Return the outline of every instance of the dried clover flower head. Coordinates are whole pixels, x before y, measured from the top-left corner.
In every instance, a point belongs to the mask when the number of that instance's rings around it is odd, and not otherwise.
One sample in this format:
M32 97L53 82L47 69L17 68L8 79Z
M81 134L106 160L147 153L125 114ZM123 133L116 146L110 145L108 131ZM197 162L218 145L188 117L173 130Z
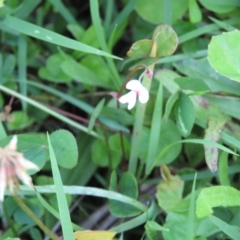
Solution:
M23 154L17 151L17 136L14 136L7 146L4 148L0 148L0 201L2 202L4 199L4 194L6 187L9 187L10 192L14 194L14 185L18 186L19 184L18 179L20 179L25 185L32 186L32 180L30 176L28 175L27 171L28 169L32 169L39 170L38 166L24 158Z

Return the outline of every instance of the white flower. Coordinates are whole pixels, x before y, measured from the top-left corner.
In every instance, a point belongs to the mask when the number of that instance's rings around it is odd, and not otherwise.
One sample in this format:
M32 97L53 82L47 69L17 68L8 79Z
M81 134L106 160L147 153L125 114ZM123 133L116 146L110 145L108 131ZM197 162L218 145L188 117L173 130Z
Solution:
M135 106L137 98L138 98L139 102L144 104L145 103L149 100L149 93L147 89L143 86L139 80L131 80L126 84L126 88L132 91L124 95L119 98L119 102L124 103L122 104L128 103L128 110L132 109Z
M0 148L0 199L1 203L4 199L4 195L5 189L8 186L11 193L14 193L14 186L17 185L18 187L18 179L20 179L25 185L32 186L32 180L30 176L28 175L27 171L28 169L32 169L39 170L38 166L24 158L23 154L19 152L17 152L17 138L15 135L5 148Z

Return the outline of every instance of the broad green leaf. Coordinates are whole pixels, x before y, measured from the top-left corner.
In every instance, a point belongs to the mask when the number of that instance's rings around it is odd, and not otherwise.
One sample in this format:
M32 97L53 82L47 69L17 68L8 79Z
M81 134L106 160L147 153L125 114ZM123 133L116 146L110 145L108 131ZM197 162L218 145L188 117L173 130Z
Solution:
M122 157L123 152L122 147L125 147L124 148L124 153L126 158L128 158L130 153L130 148L131 148L130 144L128 140L125 136L122 136L122 141L121 139L119 135L120 134L115 134L109 137L109 146L112 152L112 154L114 154L118 155ZM114 167L116 164L115 162ZM121 145L123 144L123 146Z
M116 234L115 232L109 231L95 231L85 230L87 231L82 231L74 232L74 239L77 240L112 240Z
M135 178L131 173L127 172L126 172L122 174L122 175L119 182L119 192L134 199L136 199L138 195L138 189L137 182ZM127 217L134 216L140 213L139 209L136 208L127 204L119 202L120 201L111 200L109 203L109 209L111 213L112 214L118 217ZM113 173L111 181L111 190L116 184L116 174Z
M112 107L104 106L101 112L101 116L102 116L109 119L110 120L118 122L123 125L132 125L134 121L134 117L126 111L124 110ZM111 127L110 124L109 127Z
M157 187L157 191L156 195L158 202L159 206L165 210L166 212L170 212L175 210L182 201L182 198L184 183L180 178L179 176L172 176L168 168L164 165L162 165L161 170L161 174L163 179Z
M8 122L7 125L9 130L11 131L16 130L20 130L30 126L33 122L33 119L30 118L25 111L15 111L11 113L13 120L12 122Z
M165 24L163 24L156 27L153 34L153 40L143 39L145 40L140 40L134 43L131 47L127 54L129 57L137 57L141 58L146 57L144 58L149 57L152 50L153 45L154 41L156 42L156 46L157 50L156 53L156 57L158 58L170 55L176 50L178 43L178 39L177 35L173 29L169 26Z
M240 206L240 192L236 189L232 187L226 186L215 186L213 187L203 188L200 193L197 199L196 204L196 213L197 217L201 218L206 217L213 213L213 209L211 208L217 207L221 207L219 206L225 207Z
M4 5L4 1L6 0L0 0L0 7L3 7Z
M111 85L111 72L109 67L101 57L97 57L93 55L87 55L81 60L81 64L87 68L91 70L98 76L99 80L100 83L101 81L103 85L106 84L106 83Z
M214 118L210 118L208 122L208 127L205 132L205 135L204 140L207 140L213 142L217 142L219 141L221 132L226 122L225 119ZM213 146L204 145L205 158L209 169L213 172L217 171L218 155L218 148Z
M240 227L238 226L233 226L225 222L219 218L216 217L212 215L208 217L218 228L234 240L238 240L240 235Z
M127 56L130 57L137 57L139 58L148 57L151 51L153 43L153 41L148 39L143 39L145 40L140 40L136 42L132 45L130 49L127 53Z
M209 62L214 69L219 73L231 79L231 80L240 81L240 47L238 43L238 39L240 38L240 31L236 30L235 31L224 33L220 35L212 37L211 41L208 48L208 56Z
M186 240L186 227L187 217L185 213L179 213L172 212L168 213L164 224L163 227L169 229L169 231L163 231L162 233L164 240ZM175 226L177 227L172 227Z
M37 198L33 198L29 199L30 198L26 199L25 198L24 202L33 213L39 218L43 215L44 209L42 205L40 204L39 203ZM13 215L14 219L17 223L31 225L35 225L36 223L29 217L27 213L20 208L18 208L14 213Z
M207 9L214 12L219 13L227 13L233 10L235 7L237 3L237 1L233 0L224 1L218 0L199 0L202 5Z
M199 92L204 93L210 91L210 89L206 83L200 79L196 78L186 77L181 77L179 78L175 78L174 80L179 86L182 90L191 90L195 92Z
M110 164L111 158L110 160L109 151L111 150L107 149L106 142L102 140L98 139L100 140L93 141L95 142L92 145L92 159L98 166L103 167L109 166ZM113 156L115 158L116 156L117 155Z
M160 151L157 153L161 153L165 147L174 142L177 141L177 142L181 140L181 136L178 129L176 125L172 120L168 120L168 121L163 122L161 129L160 136L158 151ZM182 144L176 144L175 147L166 152L155 162L154 166L158 166L160 163L164 163L167 164L171 162L176 159L176 158L179 154L181 150Z
M58 165L62 167L70 169L74 167L77 163L78 157L78 149L76 141L73 135L69 131L65 130L60 130L53 132L50 136L51 141L57 161Z
M174 105L178 99L179 97L179 92L176 92L172 94L167 101L165 108L165 112L163 118L165 121L168 120L170 114L172 110Z
M202 14L200 9L198 5L196 0L189 0L189 13L190 21L193 23L197 23L201 21L202 19Z
M145 20L155 24L159 24L164 23L164 0L151 0L150 4L148 0L138 0L136 6L137 13ZM171 12L172 22L178 19L183 16L186 11L188 7L188 0L180 0L182 1L176 0L172 0L171 3Z
M72 80L71 77L62 70L61 65L67 59L71 59L71 57L67 55L63 55L58 53L52 55L48 58L46 63L46 67L44 67L40 68L38 73L40 77L46 80L59 83L66 83L71 81Z
M157 49L156 56L157 57L162 57L170 55L174 53L178 45L178 37L175 31L173 30L171 26L164 24L163 24L156 27L153 34L153 38L156 42Z
M109 87L109 83L100 81L99 77L98 76L94 71L93 69L90 69L80 63L79 63L73 59L69 59L71 60L66 60L61 64L61 68L64 72L66 74L72 78L72 79L85 84L96 86L100 86Z
M15 55L9 54L8 54L5 59L4 63L3 64L3 75L9 75L13 73L14 69L16 66L16 59Z
M169 231L169 229L163 227L157 223L153 221L147 221L147 222L144 227L145 227L146 234L149 240L158 240L160 236L158 236L158 232L165 231Z
M108 146L105 141L101 140L97 140L93 143L92 148L92 157L94 162L99 166L104 167L108 166L114 169L118 166L121 160L122 154L122 150L121 141L118 133L113 135L108 138ZM124 137L123 136L123 141L125 152L126 150L125 154L130 152L129 151L130 147L128 142L126 138Z
M181 134L185 137L189 135L190 134L194 124L195 120L195 111L194 106L191 100L185 93L181 92L179 95L179 97L177 105L177 115L176 119L178 128Z

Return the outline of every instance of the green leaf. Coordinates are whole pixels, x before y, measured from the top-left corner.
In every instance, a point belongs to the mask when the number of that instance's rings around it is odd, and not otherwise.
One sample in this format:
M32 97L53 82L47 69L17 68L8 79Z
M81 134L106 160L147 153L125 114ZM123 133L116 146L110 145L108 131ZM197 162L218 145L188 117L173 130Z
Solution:
M73 135L69 131L65 130L59 130L54 132L50 135L50 137L51 141L53 149L54 149L55 155L57 159L57 163L62 167L70 169L74 167L77 163L78 157L78 149L76 141Z
M205 93L209 91L210 91L210 89L206 83L200 79L196 78L186 77L177 77L179 78L175 78L174 80L179 86L182 90L191 90L195 92Z
M202 19L202 14L200 9L196 1L197 0L189 0L189 13L190 21L193 23L197 23L201 21Z
M196 213L197 217L201 218L206 217L211 214L213 213L212 207L217 207L221 207L219 206L225 207L240 206L240 192L234 188L233 187L225 186L215 186L213 187L203 188L200 193L197 199L196 204Z
M161 128L159 145L158 149L158 153L161 153L165 148L165 147L174 142L177 142L181 140L181 136L176 125L172 120L168 120L163 123ZM169 163L176 159L176 158L179 154L181 150L182 144L177 144L179 145L175 145L175 147L161 155L161 157L156 161L155 162L154 166L156 166L162 163L168 164Z
M121 160L122 154L122 148L120 139L119 134L115 134L110 136L108 140L108 145L105 141L101 140L97 140L93 143L92 148L92 157L94 162L99 166L104 167L108 166L114 169L118 166ZM125 137L123 137L124 150L126 151L125 154L129 154L129 150L130 148L129 143Z
M67 59L71 59L71 57L67 55L63 55L58 53L52 55L48 58L46 63L46 67L44 67L40 68L38 73L40 77L49 81L53 82L62 83L60 82L65 83L69 82L72 80L71 77L62 70L61 65Z
M147 58L146 57L150 56L152 49L154 41L156 42L157 51L156 52L156 57L160 58L161 57L170 55L176 50L178 43L178 39L177 35L173 29L168 25L164 24L156 27L153 34L153 40L143 39L145 40L140 40L134 43L131 47L127 54L129 57Z
M227 0L229 1L221 0L199 0L202 5L207 9L214 12L219 13L227 13L233 10L238 3L239 5L238 1L234 0Z
M158 240L159 238L158 233L156 232L161 231L169 231L169 229L163 227L157 223L153 221L147 221L147 222L144 227L145 227L146 234L149 240Z
M194 124L195 120L195 111L194 106L191 100L185 93L181 92L179 95L178 103L177 108L177 115L176 119L178 128L181 134L185 137L189 135L190 134Z
M231 80L240 81L240 48L238 40L240 37L240 31L235 30L235 31L230 32L221 34L222 35L212 37L211 41L208 48L208 56L209 62L214 69L219 73L231 79Z
M144 39L136 42L132 45L130 49L127 53L127 56L130 57L134 57L139 58L148 57L151 51L153 43L153 41L148 39Z
M169 97L169 99L167 101L165 108L165 112L163 118L165 121L168 120L170 114L176 101L177 101L179 97L179 93L178 91L174 93Z
M162 165L161 170L163 180L160 183L157 188L157 192L156 195L158 202L159 206L165 210L163 211L169 212L174 211L182 201L182 198L184 183L180 178L179 176L172 176L168 168L164 165Z
M209 140L207 141L215 142L219 141L221 132L226 122L225 119L214 118L210 118L208 122L208 127L205 134L204 140ZM206 162L210 170L213 172L217 171L218 155L218 148L213 146L205 145L204 144L204 149Z
M137 182L134 176L129 172L126 172L122 174L119 184L119 192L123 194L134 199L137 199L138 193L138 189ZM111 200L109 203L109 209L111 213L112 214L118 217L127 217L134 216L140 213L139 209L136 208L127 204L119 202L120 201ZM112 184L111 189L115 186L116 186L116 174L113 174L112 177L113 179L111 180Z
M33 119L29 118L26 112L22 111L15 111L11 113L12 117L13 117L13 121L7 123L8 129L11 131L16 130L20 130L30 126L33 122Z
M168 231L163 231L162 233L164 240L186 240L186 228L187 216L183 213L179 213L171 212L169 213L168 213L166 218L165 223L163 226L164 228L168 228L170 230ZM173 228L173 226L178 226Z
M112 107L104 106L101 113L102 116L109 119L110 120L118 122L123 125L132 125L134 121L134 117L128 112L125 111L125 110ZM111 125L107 125L110 127L111 127ZM106 118L105 120L107 120ZM104 122L103 120L102 122ZM106 122L107 124L107 121Z
M153 34L153 39L154 41L155 39L157 48L156 57L164 57L170 55L175 52L176 49L178 45L178 37L175 31L173 30L171 26L164 24L156 27Z
M92 159L97 165L101 167L105 167L109 165L110 165L110 160L109 151L111 151L107 148L106 143L105 141L99 139L99 140L94 141L94 143L92 145ZM116 157L116 156L117 155L113 156Z
M165 23L164 22L164 0L151 0L150 4L148 0L138 0L136 6L136 10L139 15L145 20L152 23L157 24ZM171 0L171 18L172 16L171 22L173 22L183 16L186 11L188 7L188 0L180 0L182 1L176 0Z
M61 68L64 72L66 74L74 80L75 80L82 83L94 86L100 86L109 87L109 83L100 81L98 75L97 76L93 70L86 67L80 63L79 63L73 59L68 59L70 60L66 60L61 64Z
M39 205L38 199L34 198L30 198L32 199L25 199L24 201L25 203L35 215L39 218L43 215L44 209L42 205L40 203ZM14 212L13 217L14 215L14 221L15 221L21 224L34 225L35 225L35 223L25 212L20 208L19 208Z

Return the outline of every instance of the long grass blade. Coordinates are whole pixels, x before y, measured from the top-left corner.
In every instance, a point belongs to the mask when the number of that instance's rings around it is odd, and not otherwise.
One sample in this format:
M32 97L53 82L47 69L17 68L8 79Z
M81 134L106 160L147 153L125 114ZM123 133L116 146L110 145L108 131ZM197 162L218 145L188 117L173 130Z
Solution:
M121 61L121 58L112 55L106 52L97 49L90 46L77 41L71 39L56 33L38 26L33 24L14 17L9 15L4 19L5 20L0 21L0 25L1 25L8 28L35 38L54 44L64 47L84 52L93 54L100 55L111 58L120 59Z
M52 147L50 139L48 133L47 136L49 148L49 153L52 171L54 183L55 185L57 199L60 217L61 223L64 239L73 240L74 240L73 229L72 227L70 215L66 198L60 174L58 167L57 162L55 155L54 150Z

